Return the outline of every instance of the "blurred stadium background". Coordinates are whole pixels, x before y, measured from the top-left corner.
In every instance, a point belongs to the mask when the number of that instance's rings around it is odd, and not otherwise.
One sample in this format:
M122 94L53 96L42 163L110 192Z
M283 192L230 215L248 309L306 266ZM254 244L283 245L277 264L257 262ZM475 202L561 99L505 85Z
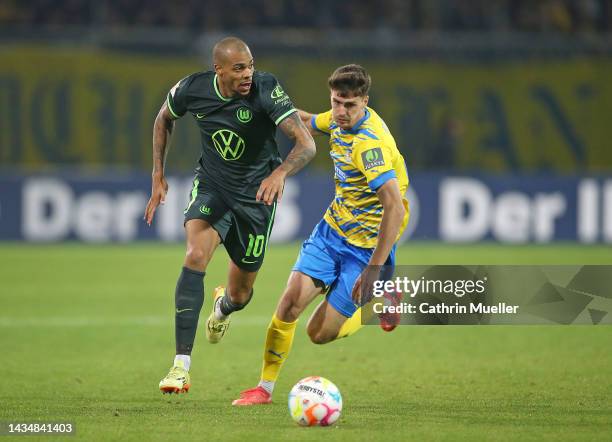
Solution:
M152 229L146 228L139 215L148 198L152 123L168 89L179 79L194 71L211 68L210 48L221 37L234 33L250 43L258 68L276 73L297 106L313 112L328 109L327 76L339 63L361 62L373 75L371 105L384 117L405 156L411 179L412 222L406 238L455 242L494 241L516 243L567 241L586 243L612 243L612 151L609 147L612 100L612 0L395 0L342 2L293 0L215 1L86 0L0 0L0 240L105 242L156 239L173 242L182 239L182 212L199 148L197 127L187 117L180 121L168 160L171 182L169 201ZM332 197L331 164L325 140L318 140L319 154L307 171L290 180L274 231L274 241L296 241L307 235ZM289 147L282 136L279 141L283 155Z

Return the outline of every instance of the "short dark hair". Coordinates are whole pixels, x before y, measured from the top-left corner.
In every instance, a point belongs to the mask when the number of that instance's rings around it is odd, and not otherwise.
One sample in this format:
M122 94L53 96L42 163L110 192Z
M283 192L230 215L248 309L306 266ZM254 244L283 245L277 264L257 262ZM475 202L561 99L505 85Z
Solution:
M350 95L364 97L368 95L371 84L371 77L362 66L355 64L349 64L336 69L328 79L328 84L331 89L337 91L339 95L344 97Z

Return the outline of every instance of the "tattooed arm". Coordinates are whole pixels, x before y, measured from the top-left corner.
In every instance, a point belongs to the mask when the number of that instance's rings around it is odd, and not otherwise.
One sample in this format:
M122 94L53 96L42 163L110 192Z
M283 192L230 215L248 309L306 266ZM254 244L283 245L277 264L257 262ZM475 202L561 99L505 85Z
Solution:
M174 127L174 120L170 114L166 102L164 102L155 120L153 131L153 158L152 187L151 196L145 210L144 218L148 225L151 225L156 209L160 204L164 204L168 189L168 185L164 175L164 170L167 152L170 144L171 137Z
M316 116L316 114L313 114L299 109L298 114L302 122L309 132L313 137L319 135L326 135L324 132L317 130L312 126L311 122L312 118Z
M295 145L279 168L285 171L287 176L293 175L306 165L316 154L316 146L312 137L296 113L294 113L282 121L279 126L280 128L287 137L295 141Z
M284 119L279 126L286 136L295 141L295 145L281 165L276 169L262 182L258 191L256 199L270 205L272 204L275 198L280 201L282 196L285 178L295 174L301 169L313 158L316 153L316 146L311 135L304 125L296 112Z

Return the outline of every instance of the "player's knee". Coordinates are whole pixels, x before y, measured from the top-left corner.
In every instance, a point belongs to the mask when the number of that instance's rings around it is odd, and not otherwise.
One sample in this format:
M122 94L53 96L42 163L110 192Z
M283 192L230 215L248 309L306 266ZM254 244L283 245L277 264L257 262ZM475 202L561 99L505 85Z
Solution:
M307 332L312 343L316 344L321 345L331 342L334 338L323 332L319 330L314 330L308 329Z
M199 248L192 247L188 247L185 258L185 263L187 267L194 268L203 268L205 265L205 255L204 251Z
M307 326L307 333L312 343L320 345L325 344L334 340L335 336L330 336L329 333L324 330L316 323L311 319Z

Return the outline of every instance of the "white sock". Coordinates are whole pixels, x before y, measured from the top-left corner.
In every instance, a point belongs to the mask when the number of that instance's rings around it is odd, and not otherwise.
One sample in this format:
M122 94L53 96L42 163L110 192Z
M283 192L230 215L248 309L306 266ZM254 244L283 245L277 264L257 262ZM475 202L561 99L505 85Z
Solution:
M267 381L261 380L258 385L268 392L271 396L272 395L275 383L274 381Z
M227 316L223 314L220 308L221 300L224 297L220 297L215 303L215 308L214 310L215 314L215 318L220 321L226 320L227 318Z
M174 366L182 367L183 368L187 371L189 371L190 367L191 359L190 355L187 355L179 354L175 356L174 362Z

